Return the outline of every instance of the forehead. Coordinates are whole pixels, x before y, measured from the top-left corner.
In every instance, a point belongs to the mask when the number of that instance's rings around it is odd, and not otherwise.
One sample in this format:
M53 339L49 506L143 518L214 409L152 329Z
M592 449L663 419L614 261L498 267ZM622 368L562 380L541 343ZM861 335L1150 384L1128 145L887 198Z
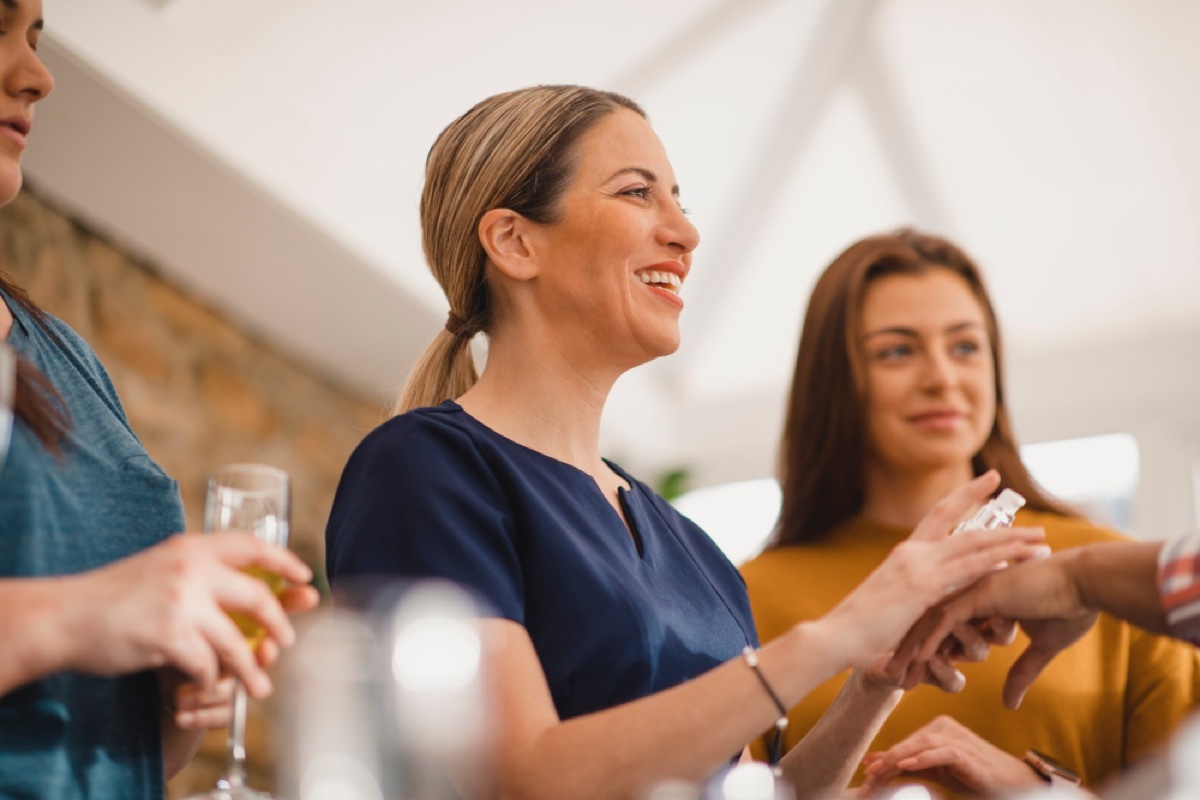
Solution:
M937 268L921 274L889 274L876 279L868 284L864 297L862 311L862 328L866 330L896 326L916 329L939 328L944 325L965 322L985 322L984 310L965 279L950 270Z
M648 121L632 110L621 108L607 114L579 139L577 154L577 174L580 183L603 183L620 170L634 168L652 171L663 184L674 185L675 177L664 147Z

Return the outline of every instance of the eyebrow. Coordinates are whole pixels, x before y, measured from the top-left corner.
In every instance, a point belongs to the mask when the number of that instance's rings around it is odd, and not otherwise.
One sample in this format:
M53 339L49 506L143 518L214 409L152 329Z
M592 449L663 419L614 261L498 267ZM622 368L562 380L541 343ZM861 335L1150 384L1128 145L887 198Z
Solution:
M648 182L653 183L658 183L658 176L651 170L641 167L626 167L615 172L609 179L610 181L626 173L634 173L639 175ZM678 183L671 188L671 196L678 197L680 193ZM3 0L5 3L9 0Z
M4 8L10 11L19 11L19 4L18 0L0 0L0 4L2 4ZM39 18L33 23L32 28L40 31L44 29L44 20Z
M892 326L868 332L863 335L863 340L882 335L897 335L918 338L919 334L916 329L900 326ZM944 333L956 333L971 329L984 329L984 324L973 321L967 321L952 325L945 329Z

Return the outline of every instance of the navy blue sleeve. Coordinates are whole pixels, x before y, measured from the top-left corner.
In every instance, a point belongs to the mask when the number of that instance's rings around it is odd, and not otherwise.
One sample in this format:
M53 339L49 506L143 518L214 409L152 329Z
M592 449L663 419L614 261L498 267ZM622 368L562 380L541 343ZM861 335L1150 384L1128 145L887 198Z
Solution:
M326 564L331 586L346 578L389 579L444 578L465 587L489 604L494 614L524 624L524 585L508 501L483 457L464 431L412 412L388 421L367 436L351 456L339 482L326 532Z

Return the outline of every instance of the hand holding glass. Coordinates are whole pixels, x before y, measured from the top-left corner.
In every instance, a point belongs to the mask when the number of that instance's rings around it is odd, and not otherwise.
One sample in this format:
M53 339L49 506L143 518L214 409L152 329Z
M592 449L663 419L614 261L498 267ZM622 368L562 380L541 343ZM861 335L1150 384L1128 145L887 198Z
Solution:
M210 479L206 496L205 515L205 532L239 531L281 547L287 547L290 517L290 489L287 473L272 467L255 464L236 464L221 468ZM246 784L245 767L245 745L246 690L242 684L235 680L233 703L225 771L214 789L206 793L192 796L187 800L272 800L270 795L250 789ZM266 629L250 615L231 613L231 617L243 634L249 647L254 650L262 643ZM245 572L265 581L277 596L283 589L283 578L255 567L248 567Z

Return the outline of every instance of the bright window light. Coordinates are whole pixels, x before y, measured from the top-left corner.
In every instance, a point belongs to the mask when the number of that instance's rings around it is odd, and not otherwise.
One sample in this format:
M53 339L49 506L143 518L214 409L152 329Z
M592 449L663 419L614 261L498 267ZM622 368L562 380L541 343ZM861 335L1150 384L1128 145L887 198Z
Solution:
M777 481L771 478L730 483L697 489L677 497L673 502L676 508L703 528L735 566L759 553L772 531L779 511L781 499Z
M1021 447L1022 459L1037 482L1053 496L1077 507L1097 523L1127 531L1131 528L1130 509L1132 500L1137 488L1139 465L1139 450L1134 436L1127 434L1112 434L1031 444Z

